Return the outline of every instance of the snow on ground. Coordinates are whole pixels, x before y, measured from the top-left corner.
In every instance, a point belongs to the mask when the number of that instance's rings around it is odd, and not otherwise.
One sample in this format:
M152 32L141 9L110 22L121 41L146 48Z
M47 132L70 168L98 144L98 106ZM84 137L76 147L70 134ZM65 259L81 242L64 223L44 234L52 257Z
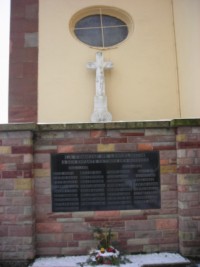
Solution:
M189 262L189 260L176 253L154 253L150 254L146 254L130 255L125 256L133 263L128 263L120 266L127 267L140 267L144 265L144 264L148 264L179 263L185 263ZM75 267L79 266L78 263L87 261L88 256L68 256L66 257L52 257L40 258L36 259L34 263L31 265L28 266L30 267ZM103 267L107 267L110 265L100 265Z

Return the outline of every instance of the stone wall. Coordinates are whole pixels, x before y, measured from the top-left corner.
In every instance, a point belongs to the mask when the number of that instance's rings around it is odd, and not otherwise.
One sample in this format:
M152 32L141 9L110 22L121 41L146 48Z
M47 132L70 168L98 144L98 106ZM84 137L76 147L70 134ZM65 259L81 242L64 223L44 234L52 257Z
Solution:
M0 259L10 259L8 260L17 259L32 259L35 255L35 223L34 200L34 190L33 167L33 132L20 130L18 131L0 131Z
M164 251L179 252L186 256L200 256L200 250L200 125L200 120L193 120L187 121L179 121L91 124L37 125L33 124L17 125L0 125L0 216L1 220L0 229L0 260L10 259L25 260L44 255L71 255L86 254L90 248L95 246L91 230L93 226L111 227L115 235L115 240L119 249L128 253ZM101 152L140 151L160 151L161 187L161 209L139 210L102 211L54 213L51 209L51 173L50 157L51 153Z

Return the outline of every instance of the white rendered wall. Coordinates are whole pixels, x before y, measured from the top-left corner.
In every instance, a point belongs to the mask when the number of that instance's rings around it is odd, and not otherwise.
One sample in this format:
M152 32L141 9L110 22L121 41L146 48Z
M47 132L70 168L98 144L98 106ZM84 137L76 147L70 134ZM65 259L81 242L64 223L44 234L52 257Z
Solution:
M173 0L174 19L176 40L179 82L181 113L181 118L194 117L200 117L200 0Z

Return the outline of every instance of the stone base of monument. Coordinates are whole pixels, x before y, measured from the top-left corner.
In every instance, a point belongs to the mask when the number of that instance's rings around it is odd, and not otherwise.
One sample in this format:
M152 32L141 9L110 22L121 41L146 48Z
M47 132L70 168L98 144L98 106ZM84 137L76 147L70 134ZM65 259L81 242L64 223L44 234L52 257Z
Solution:
M34 261L32 260L0 260L0 267L25 267L30 266L30 264Z
M108 122L112 121L112 116L110 112L108 111L107 106L107 97L105 96L95 96L94 99L94 111L92 115L91 116L91 122Z
M192 266L188 263L166 263L164 264L147 264L141 266L143 267L194 267Z

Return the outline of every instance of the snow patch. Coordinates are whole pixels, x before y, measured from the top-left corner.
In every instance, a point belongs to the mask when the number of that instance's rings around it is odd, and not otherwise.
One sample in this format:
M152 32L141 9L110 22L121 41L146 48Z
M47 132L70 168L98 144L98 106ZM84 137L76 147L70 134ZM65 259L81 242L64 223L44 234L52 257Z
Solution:
M132 255L126 255L126 257L132 262L125 264L121 264L121 266L126 267L140 267L144 265L145 264L164 264L169 263L167 264L176 263L189 263L190 261L179 254L175 253L151 253L153 254L148 254L142 255L144 254ZM34 263L28 266L31 267L75 267L79 266L78 263L80 263L85 262L88 258L88 256L68 256L64 257L48 257L40 258L36 259ZM101 265L101 267L108 267L111 265ZM84 266L87 267L92 267L90 266Z

